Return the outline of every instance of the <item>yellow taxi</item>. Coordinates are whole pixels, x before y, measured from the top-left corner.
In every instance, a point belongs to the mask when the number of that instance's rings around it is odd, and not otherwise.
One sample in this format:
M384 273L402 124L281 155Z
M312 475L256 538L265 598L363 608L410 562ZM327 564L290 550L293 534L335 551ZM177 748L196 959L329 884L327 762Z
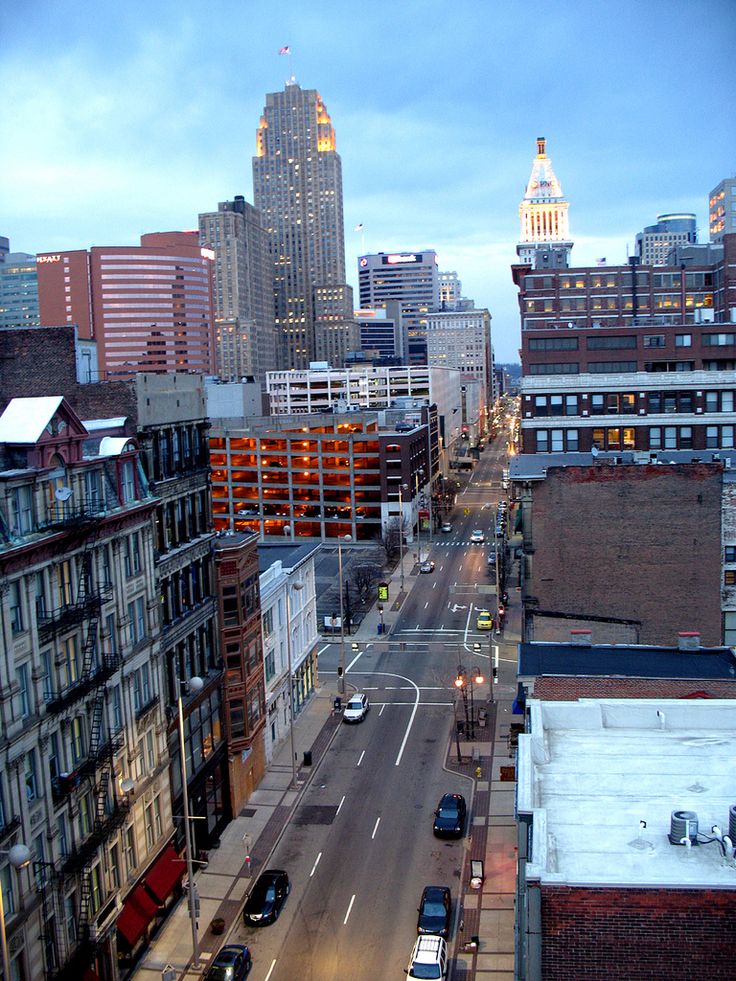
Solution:
M478 630L493 630L493 618L488 610L479 610L477 614L476 626Z

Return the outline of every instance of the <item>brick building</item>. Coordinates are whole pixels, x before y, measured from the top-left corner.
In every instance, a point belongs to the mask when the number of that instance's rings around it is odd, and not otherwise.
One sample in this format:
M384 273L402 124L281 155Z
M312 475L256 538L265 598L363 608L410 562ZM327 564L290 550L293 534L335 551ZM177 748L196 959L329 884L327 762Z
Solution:
M725 486L730 487L730 473L721 461L704 463L622 464L609 459L586 466L555 466L553 457L541 471L525 470L523 456L512 462L514 491L520 505L523 540L522 596L525 640L558 640L567 636L571 626L593 627L597 641L655 644L667 643L677 630L698 630L708 645L719 644L728 625L722 607L721 582L724 575L721 528Z
M524 453L588 451L594 446L601 450L733 449L736 423L734 372L736 368L736 235L725 235L722 247L693 247L678 266L635 265L532 271L522 265L511 267L518 288L522 330L522 444Z
M721 776L733 749L736 685L732 650L584 646L567 644L521 644L518 670L533 698L526 701L527 731L518 736L517 819L519 823L516 978L527 981L676 981L683 973L724 981L733 975L730 936L736 923L733 858L712 827L732 836L736 830L728 781ZM689 844L684 844L673 817L673 811L695 812L701 834L688 834Z

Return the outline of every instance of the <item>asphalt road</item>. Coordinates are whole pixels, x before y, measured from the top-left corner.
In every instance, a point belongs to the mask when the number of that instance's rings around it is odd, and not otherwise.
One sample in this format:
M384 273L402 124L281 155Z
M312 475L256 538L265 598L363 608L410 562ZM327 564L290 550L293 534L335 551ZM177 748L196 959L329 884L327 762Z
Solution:
M449 885L456 915L460 871L467 840L444 842L432 836L433 812L442 793L462 792L470 804L472 786L467 780L444 769L447 744L454 730L453 683L460 662L470 669L484 657L483 670L488 675L489 634L474 630L477 607L495 608L495 596L485 591L495 583L487 568L488 545L469 545L470 531L481 527L492 542L496 503L500 495L500 453L489 446L452 514L453 534L437 534L430 553L436 564L435 573L405 575L406 598L390 638L362 646L356 659L348 648L348 687L366 691L373 707L363 724L342 726L272 857L271 866L288 870L293 890L277 923L262 929L237 927L229 941L249 943L253 954L252 981L358 981L402 976L416 936L416 909L425 884ZM329 644L320 653L320 676L336 671L340 645ZM472 654L474 641L482 643L482 656Z

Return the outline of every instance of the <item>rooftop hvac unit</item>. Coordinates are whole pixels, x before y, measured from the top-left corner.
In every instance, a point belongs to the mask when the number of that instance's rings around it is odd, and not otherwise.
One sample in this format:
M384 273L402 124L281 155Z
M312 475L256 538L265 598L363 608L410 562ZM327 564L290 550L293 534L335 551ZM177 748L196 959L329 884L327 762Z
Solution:
M669 839L672 844L676 845L685 844L684 839L689 839L690 844L697 845L698 825L698 820L696 812L684 810L676 810L671 813L671 825L669 835Z
M729 806L729 836L733 842L736 842L736 804Z

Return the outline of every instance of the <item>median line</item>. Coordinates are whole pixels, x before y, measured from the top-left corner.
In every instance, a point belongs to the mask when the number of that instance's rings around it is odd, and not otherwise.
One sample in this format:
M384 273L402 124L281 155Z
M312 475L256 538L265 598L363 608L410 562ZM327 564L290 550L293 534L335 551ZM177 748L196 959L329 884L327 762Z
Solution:
M350 901L343 923L343 925L346 925L352 909L356 896L354 893Z

